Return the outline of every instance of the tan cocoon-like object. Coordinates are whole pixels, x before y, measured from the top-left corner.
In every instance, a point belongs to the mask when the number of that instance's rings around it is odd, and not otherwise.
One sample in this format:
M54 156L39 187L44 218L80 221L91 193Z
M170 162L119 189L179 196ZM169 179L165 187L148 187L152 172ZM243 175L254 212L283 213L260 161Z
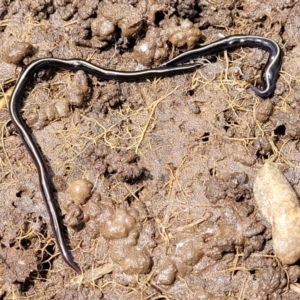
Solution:
M294 264L300 257L300 208L298 199L295 192L285 177L274 163L266 162L257 175L255 179L253 188L254 192L254 197L262 213L272 226L273 248L276 256L280 259L283 264Z

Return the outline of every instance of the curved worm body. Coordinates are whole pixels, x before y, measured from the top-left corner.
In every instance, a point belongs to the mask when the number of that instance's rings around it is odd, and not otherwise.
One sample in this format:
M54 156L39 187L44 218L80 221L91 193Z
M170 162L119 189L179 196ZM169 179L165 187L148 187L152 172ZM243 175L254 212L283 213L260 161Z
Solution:
M202 64L194 63L181 64L192 58L207 55L228 49L231 49L244 46L249 47L258 47L271 53L263 73L263 77L266 84L265 88L261 90L253 86L252 87L256 94L262 97L269 97L274 92L276 81L281 64L281 51L277 43L269 39L252 36L232 36L220 40L204 47L183 53L157 68L140 71L127 72L110 70L104 69L82 60L67 60L51 58L46 58L37 60L30 63L20 77L16 85L10 100L9 109L12 120L35 164L38 171L41 192L49 214L53 233L62 256L66 263L78 273L81 273L80 267L76 264L68 247L64 236L62 222L60 217L53 190L53 185L43 156L32 136L30 131L22 117L21 110L21 106L25 90L29 82L32 78L39 70L49 68L55 68L71 70L82 70L90 74L106 80L127 81L135 81L152 77L158 77L172 75L187 71L193 71Z
M263 98L267 98L271 96L274 92L276 85L276 83L281 66L282 62L282 52L278 44L273 40L266 38L257 36L245 35L235 35L233 36L229 36L221 39L197 49L190 50L183 53L163 64L160 66L173 66L197 57L201 57L217 53L226 50L230 50L235 49L240 47L259 48L264 50L269 53L269 57L267 62L264 68L262 73L263 89L261 90L255 86L251 85L252 90L259 96Z
M71 254L67 246L63 232L63 227L54 195L52 181L48 172L46 164L42 154L32 136L31 133L22 117L21 110L21 105L25 90L29 81L30 81L35 73L42 69L49 68L56 68L72 70L83 70L88 73L107 80L111 79L119 81L131 81L153 77L157 77L177 74L181 72L194 70L199 64L189 64L182 66L174 66L131 72L126 72L103 69L85 61L79 60L66 60L50 58L46 58L32 62L21 75L16 85L10 100L9 108L12 120L22 139L36 166L39 175L40 189L48 211L54 236L63 258L69 266L73 268L77 273L81 273L79 266L75 263Z

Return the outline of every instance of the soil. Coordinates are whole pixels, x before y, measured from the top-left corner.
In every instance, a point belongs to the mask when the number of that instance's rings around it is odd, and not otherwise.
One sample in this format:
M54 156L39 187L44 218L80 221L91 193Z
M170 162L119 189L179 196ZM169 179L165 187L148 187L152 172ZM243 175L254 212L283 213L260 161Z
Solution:
M277 162L299 196L300 190L299 150L300 128L300 63L298 58L300 54L300 4L296 1L239 1L159 0L74 1L66 0L0 0L0 36L2 45L0 55L1 98L0 103L1 144L0 149L0 299L227 299L300 299L298 280L300 273L300 264L285 266L274 256L270 224L262 216L253 197L253 180L266 159ZM157 66L182 52L233 34L246 34L266 36L277 41L283 49L284 61L274 96L267 100L259 99L250 88L250 84L259 84L261 72L268 56L263 50L245 48L204 58L202 67L195 72L131 83L100 80L81 71L73 72L51 69L39 72L29 87L24 100L23 115L48 162L73 256L83 271L83 277L78 275L63 262L52 233L47 211L40 192L37 171L11 121L7 106L11 92L22 70L30 61L45 57L85 59L103 68L133 71Z

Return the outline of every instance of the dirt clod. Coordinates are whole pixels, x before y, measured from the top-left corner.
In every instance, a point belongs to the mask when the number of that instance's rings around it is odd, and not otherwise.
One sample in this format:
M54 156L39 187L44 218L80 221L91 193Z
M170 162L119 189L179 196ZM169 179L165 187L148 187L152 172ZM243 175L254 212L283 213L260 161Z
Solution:
M136 221L134 217L128 214L126 211L118 209L104 219L101 220L101 227L103 236L108 239L118 239L122 238L127 237L135 225Z
M273 102L270 100L266 100L264 101L259 103L256 109L256 118L259 122L263 123L267 121L272 113L273 109Z
M188 49L194 48L198 41L201 36L201 31L196 27L195 27L193 23L187 19L181 20L180 20L178 25L178 19L171 19L169 23L166 24L166 32L169 40L173 46L178 47L180 48L185 47Z
M80 179L73 181L70 186L69 189L70 196L73 201L78 204L84 204L89 197L90 197L92 188L93 186L91 182L86 179Z
M26 42L21 42L17 41L13 43L13 44L6 48L6 49L3 55L3 60L7 62L8 63L17 64L21 62L25 57L31 55L33 52L33 47L30 43Z

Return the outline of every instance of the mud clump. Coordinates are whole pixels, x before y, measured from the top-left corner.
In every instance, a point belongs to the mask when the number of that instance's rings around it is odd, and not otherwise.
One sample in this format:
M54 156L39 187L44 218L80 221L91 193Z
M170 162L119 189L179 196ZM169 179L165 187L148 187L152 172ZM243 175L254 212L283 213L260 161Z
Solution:
M82 70L75 72L75 74L70 81L70 78L66 79L67 83L67 88L60 82L57 86L57 88L51 91L54 97L53 101L48 101L47 95L43 93L33 94L32 96L35 102L34 107L36 109L26 110L24 116L29 127L36 129L41 129L47 126L54 119L67 117L71 115L73 107L81 108L87 105L92 95L92 90L89 86L89 81L88 77ZM49 89L50 86L41 84L42 89ZM53 79L54 83L57 79ZM47 105L43 104L47 101Z
M118 208L115 209L110 206L102 206L102 212L97 218L97 222L99 225L101 234L109 241L110 247L110 256L120 267L122 271L128 274L145 274L150 272L152 264L152 260L148 249L147 251L145 247L149 248L150 244L148 242L145 244L144 240L146 236L150 237L153 233L153 228L149 233L149 227L147 223L143 224L141 222L139 213L136 209L132 208L126 210Z
M94 19L91 23L91 29L93 37L92 38L92 45L98 47L103 47L107 45L109 41L112 41L115 37L116 33L114 24L101 15L98 15L96 19Z
M128 182L134 182L141 177L145 170L144 168L138 165L138 155L133 151L129 151L125 153L123 152L116 153L112 153L107 156L105 160L107 165L107 172L115 176L117 180Z
M82 107L87 101L90 97L91 93L91 89L89 88L87 75L82 71L81 70L76 72L71 83L68 87L69 97L69 101L70 105L73 105L77 107Z
M131 150L126 151L118 150L112 150L105 146L100 143L96 147L90 148L85 152L89 154L82 157L78 157L77 163L84 164L91 167L96 169L100 174L105 175L112 183L117 181L124 182L133 183L142 178L146 171L146 169L141 165L139 156L135 152Z
M249 180L247 174L243 173L235 173L224 177L220 178L213 177L208 180L205 185L206 189L205 191L205 195L211 203L215 203L222 199L228 197L236 200L237 201L244 199L249 199L251 196L251 188Z
M101 89L99 92L99 96L93 106L93 112L97 113L98 114L107 114L110 108L116 108L121 105L124 101L124 97L121 92L119 84L109 82L105 84L101 85Z
M91 195L91 191L93 186L91 182L86 179L79 179L72 182L69 188L69 191L71 199L77 204L84 204L86 201Z
M100 225L101 231L104 237L108 239L118 239L128 237L129 234L135 225L136 221L135 217L129 214L125 210L121 209L116 209L116 210L112 212L110 216L106 218L101 220Z
M121 241L115 241L111 243L110 255L113 260L121 266L121 270L127 274L146 274L150 272L153 263L148 251L145 249L140 248L133 245L129 245L125 244Z
M134 49L138 62L146 66L157 65L161 63L167 59L169 54L168 53L167 39L163 30L159 28L151 28L147 33L146 37L142 40L138 42Z
M83 210L81 206L79 205L75 205L71 207L70 207L66 214L65 219L65 223L76 231L78 231L82 229L84 227L85 223L86 219L85 221Z
M196 237L194 238L186 238L181 240L176 243L174 251L172 255L164 264L159 270L157 278L157 282L164 285L169 285L173 283L178 276L183 277L187 275L192 272L194 266L197 264L204 254L205 248L204 244L201 238Z
M257 107L255 112L255 116L258 121L262 123L265 123L269 118L273 111L273 102L270 100L265 100L261 102L260 102Z
M125 208L116 207L110 200L103 200L98 193L94 193L86 203L81 205L69 205L66 209L65 223L76 231L78 235L81 235L90 239L94 239L101 238L106 241L108 251L111 258L116 264L116 274L119 272L129 274L146 274L150 272L153 264L151 256L151 250L157 245L153 238L155 231L152 222L145 219L145 206L141 203L132 203L131 207Z
M17 64L21 62L24 58L32 54L34 49L32 45L30 43L26 42L19 42L15 41L10 47L7 47L3 55L3 60L7 62L8 63Z
M129 4L118 4L104 3L102 2L99 6L99 13L116 27L120 28L121 32L124 37L130 37L135 35L141 30L143 23L143 18L139 10Z
M76 231L81 230L85 225L89 218L87 216L84 212L84 205L91 195L92 188L93 186L91 182L86 179L78 179L73 181L70 185L68 189L70 197L70 202L64 204L66 210L65 223Z
M199 39L201 36L201 32L192 22L187 19L181 20L179 23L177 19L171 19L165 26L167 35L169 40L173 46L178 47L180 48L185 47L188 49L192 49L197 44Z

